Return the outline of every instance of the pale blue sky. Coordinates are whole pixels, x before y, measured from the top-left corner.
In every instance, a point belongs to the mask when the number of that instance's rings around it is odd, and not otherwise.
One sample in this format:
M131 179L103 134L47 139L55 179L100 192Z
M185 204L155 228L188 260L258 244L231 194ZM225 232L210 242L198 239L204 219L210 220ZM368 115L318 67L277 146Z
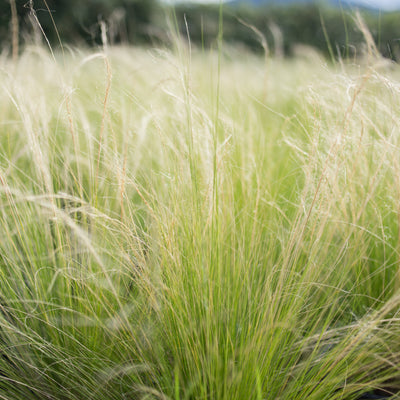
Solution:
M400 0L359 0L357 1L361 4L371 5L375 7L390 10L396 9L400 9Z
M380 8L383 10L391 10L400 9L400 0L354 0L361 5L365 5L372 6L376 8ZM219 3L219 0L163 0L169 3L176 3L185 1L186 2L191 3ZM222 1L226 1L228 0L224 0ZM347 0L343 0L344 2Z

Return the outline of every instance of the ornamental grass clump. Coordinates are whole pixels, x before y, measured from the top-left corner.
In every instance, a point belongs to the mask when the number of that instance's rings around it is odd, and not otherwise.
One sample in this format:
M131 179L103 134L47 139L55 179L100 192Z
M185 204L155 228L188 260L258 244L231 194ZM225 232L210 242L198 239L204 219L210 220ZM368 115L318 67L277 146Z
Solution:
M270 399L359 399L363 393L383 393L395 396L399 390L399 218L400 176L398 108L400 101L397 67L382 62L377 55L362 65L329 65L301 59L266 61L249 54L233 60L223 53L190 51L180 43L176 52L111 47L105 54L75 50L54 59L43 48L27 47L16 64L1 58L0 150L0 399L213 399L217 400Z

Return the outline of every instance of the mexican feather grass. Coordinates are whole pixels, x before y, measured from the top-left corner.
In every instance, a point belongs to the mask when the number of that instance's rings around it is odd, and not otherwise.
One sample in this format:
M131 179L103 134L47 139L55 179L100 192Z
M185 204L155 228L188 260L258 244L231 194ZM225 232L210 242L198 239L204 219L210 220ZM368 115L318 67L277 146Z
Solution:
M108 399L289 400L355 399L378 388L394 396L400 388L399 200L400 196L400 92L398 67L384 63L374 53L363 65L330 65L305 59L265 61L249 54L236 58L234 50L219 54L190 51L181 43L178 52L116 48L95 54L73 49L57 62L41 47L26 47L16 64L4 56L0 61L0 351L0 399Z

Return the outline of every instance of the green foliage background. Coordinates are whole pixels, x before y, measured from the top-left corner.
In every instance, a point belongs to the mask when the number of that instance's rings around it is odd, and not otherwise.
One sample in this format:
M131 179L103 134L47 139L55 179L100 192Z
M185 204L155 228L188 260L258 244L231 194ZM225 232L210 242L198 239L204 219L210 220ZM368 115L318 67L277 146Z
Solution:
M173 8L154 0L92 0L88 1L70 0L48 0L47 4L61 37L64 43L97 45L101 43L100 20L106 23L109 42L136 44L160 42L169 43L170 39L166 15L172 17L178 31L185 37L188 29L192 43L200 47L212 47L218 35L218 6L194 5L181 5ZM286 55L292 55L297 44L308 44L328 56L355 57L362 51L363 36L356 26L354 18L355 10L324 7L320 5L294 5L286 7L273 6L256 9L242 6L224 6L224 39L227 44L239 45L256 52L263 51L259 37L249 25L259 31L266 39L270 50L274 52L275 42L271 30L271 22L281 29L283 40L282 49ZM383 55L396 61L400 59L398 18L400 13L374 13L364 11L362 15L380 51ZM34 3L34 9L43 29L51 43L57 44L57 35L44 0L39 0ZM10 26L11 13L9 1L3 1L0 5L0 40L5 47L10 46L11 31ZM17 0L21 36L29 41L32 37L33 26L29 19L29 9L25 0Z
M247 25L251 25L264 35L268 43L270 50L274 51L274 42L270 27L272 22L280 28L283 38L283 46L286 55L292 55L296 44L305 44L314 47L329 57L329 44L332 48L335 56L347 57L356 56L362 49L364 39L355 22L355 10L324 7L316 5L306 5L302 4L284 7L246 8L225 7L224 14L224 38L227 43L242 44L254 51L263 51L259 37ZM378 13L363 11L362 15L381 53L386 57L396 60L400 60L399 35L399 28L397 22L400 14L396 12L388 13ZM201 42L205 45L212 44L217 35L218 27L218 15L216 7L204 6L191 7L185 6L176 7L177 21L182 21L186 17L192 42ZM181 30L184 35L186 27L182 24ZM325 26L326 34L324 32L323 25Z
M116 42L127 41L134 43L141 43L149 41L149 27L153 20L153 15L155 8L155 0L90 0L86 1L76 0L41 0L33 2L33 7L47 37L52 43L56 43L57 37L48 9L49 9L59 32L63 42L75 44L85 42L90 45L99 43L101 35L99 22L104 21L109 26L114 24L114 30L112 40ZM3 42L8 41L11 35L9 24L11 13L9 1L2 1L0 5L0 36ZM32 25L29 20L30 8L26 0L16 0L22 34L29 37Z

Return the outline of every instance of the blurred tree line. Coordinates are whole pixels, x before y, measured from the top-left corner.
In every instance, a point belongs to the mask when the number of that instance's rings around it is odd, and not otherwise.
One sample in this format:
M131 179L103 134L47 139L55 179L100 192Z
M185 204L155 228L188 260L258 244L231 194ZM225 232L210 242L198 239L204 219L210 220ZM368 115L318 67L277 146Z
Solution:
M225 6L224 11L223 30L224 42L235 45L240 44L256 52L264 52L266 42L269 52L277 54L292 55L297 49L299 44L311 46L328 57L343 58L355 57L362 52L365 45L365 39L357 25L355 10L335 8L313 4L293 4L289 6L271 6L263 8L235 7ZM373 38L379 50L386 57L400 62L400 26L398 22L400 18L400 12L382 13L363 10L361 15ZM218 7L204 6L182 6L176 7L177 22L186 18L191 41L207 47L213 44L218 33ZM184 24L180 24L181 35L187 35L187 29Z
M15 2L18 16L20 35L24 41L31 41L33 36L43 37L43 31L51 44L57 45L58 38L54 25L55 24L63 42L77 44L85 43L90 45L101 43L102 31L102 25L107 31L107 36L110 41L116 43L122 42L145 43L150 39L156 0L16 0L2 0L0 4L0 39L3 43L11 38L12 25L11 21L12 7ZM41 27L37 24L38 20Z
M11 48L12 30L12 4L15 3L18 16L19 36L21 41L43 40L43 34L38 26L37 19L51 44L57 45L57 34L53 24L52 18L64 43L97 45L102 43L105 33L110 44L118 43L143 44L150 43L168 43L170 37L166 14L170 14L177 30L183 37L187 36L187 28L193 44L207 48L215 45L219 27L219 7L208 5L181 5L174 8L162 5L156 0L5 0L0 3L0 42ZM363 36L356 24L353 11L310 4L304 5L274 6L258 8L224 5L223 33L225 43L248 49L255 52L262 52L267 47L271 53L289 55L293 54L298 44L309 45L329 56L353 57L361 51L364 41ZM363 12L363 17L382 55L400 62L399 31L399 13L383 13Z

